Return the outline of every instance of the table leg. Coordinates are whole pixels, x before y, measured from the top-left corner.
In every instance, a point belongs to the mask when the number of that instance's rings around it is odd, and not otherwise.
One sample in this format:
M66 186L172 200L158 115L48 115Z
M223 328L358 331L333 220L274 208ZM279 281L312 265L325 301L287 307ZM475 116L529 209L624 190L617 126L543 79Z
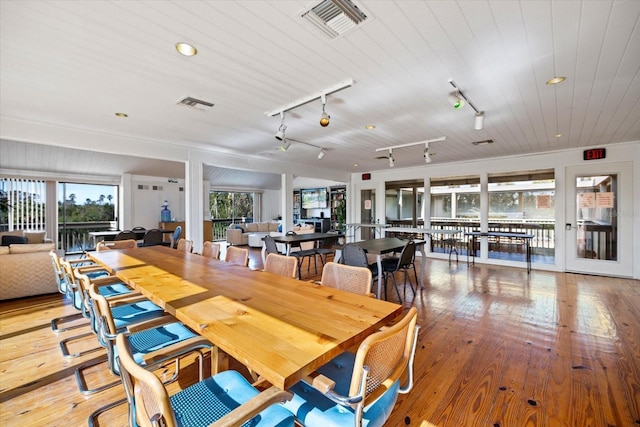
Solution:
M261 250L261 255L263 263L263 266L266 265L266 246L264 243Z
M290 251L291 245L290 243L286 243L286 256L289 256L290 255Z
M421 255L420 276L419 280L421 288L422 289L424 289L424 277L426 258L426 254L425 247L426 243L424 244L419 246L419 248Z
M382 266L381 261L382 257L381 254L377 254L376 257L377 268L378 273L377 294L377 298L379 299L381 298L382 278L383 274L382 273Z

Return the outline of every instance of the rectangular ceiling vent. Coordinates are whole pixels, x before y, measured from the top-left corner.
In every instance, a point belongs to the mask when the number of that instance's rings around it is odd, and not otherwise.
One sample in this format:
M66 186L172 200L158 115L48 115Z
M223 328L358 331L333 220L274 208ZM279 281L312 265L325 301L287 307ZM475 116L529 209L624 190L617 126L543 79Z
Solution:
M331 38L336 38L341 36L352 29L355 28L367 19L367 15L350 0L324 0L310 9L303 12L301 16L313 24Z
M212 108L214 104L205 101L190 97L187 97L179 101L177 105L183 106L195 109L201 111L207 111Z

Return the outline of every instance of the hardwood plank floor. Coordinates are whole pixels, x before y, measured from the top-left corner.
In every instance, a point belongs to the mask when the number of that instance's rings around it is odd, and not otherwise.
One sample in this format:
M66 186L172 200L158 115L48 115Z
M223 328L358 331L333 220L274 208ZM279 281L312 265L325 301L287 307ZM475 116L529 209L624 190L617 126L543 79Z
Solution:
M387 426L625 426L640 425L640 282L635 280L538 271L484 265L468 266L461 260L458 264L440 260L427 260L424 288L414 298L408 287L404 307L417 306L421 328L415 362L415 387L409 394L398 399ZM64 359L59 348L60 339L88 331L86 327L55 334L50 330L50 319L75 312L60 296L54 295L0 303L0 426L81 426L87 424L87 417L98 407L124 397L121 385L90 396L81 396L75 383L74 370L79 364L104 357L102 349L74 359ZM126 407L122 404L97 418L97 426L126 426ZM88 377L92 385L105 383L116 379L97 367ZM186 386L196 377L192 365L178 383L170 385L171 391ZM90 336L71 345L72 350L97 348L95 337ZM259 250L251 250L250 268L262 268ZM304 265L303 280L319 279L311 269L308 275ZM395 292L389 288L389 298L395 299ZM243 369L240 365L232 361L232 368Z

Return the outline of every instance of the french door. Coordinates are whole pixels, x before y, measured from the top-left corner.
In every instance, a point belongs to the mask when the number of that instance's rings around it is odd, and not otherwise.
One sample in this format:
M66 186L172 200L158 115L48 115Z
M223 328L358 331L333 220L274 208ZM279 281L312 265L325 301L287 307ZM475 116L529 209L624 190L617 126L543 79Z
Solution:
M567 167L566 171L565 192L566 196L565 225L566 246L565 259L565 270L589 274L631 277L633 273L632 220L633 195L632 180L632 167L629 161L619 163L604 163Z

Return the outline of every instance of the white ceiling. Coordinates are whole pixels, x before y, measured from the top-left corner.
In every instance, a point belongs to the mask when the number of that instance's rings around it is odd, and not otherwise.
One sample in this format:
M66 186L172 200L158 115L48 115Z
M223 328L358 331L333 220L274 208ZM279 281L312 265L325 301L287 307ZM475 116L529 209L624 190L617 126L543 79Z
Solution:
M0 1L0 119L5 123L52 125L61 132L122 136L162 144L185 146L351 172L387 169L388 161L375 149L444 136L448 139L431 145L434 164L640 140L640 1L478 1L353 1L369 17L362 25L332 40L299 15L320 1L299 0L275 1L46 1ZM332 121L326 129L318 125L321 108L319 99L286 114L287 136L327 149L326 157L318 161L316 148L294 142L287 152L276 150L280 143L273 138L281 119L264 113L349 79L357 81L354 86L327 97L327 109ZM473 130L474 112L469 106L457 111L449 105L450 79L454 79L474 105L487 113L483 130ZM422 145L393 150L396 167L423 165ZM175 104L187 95L216 104L210 111L198 111ZM46 143L46 137L23 131L17 135L0 129L0 138ZM195 44L199 54L191 58L179 55L173 45L180 40ZM568 79L555 87L544 83L556 74ZM471 141L493 139L495 144L474 147ZM8 142L0 165L7 168ZM167 176L167 165L158 166L156 172ZM116 118L116 111L129 114L127 119ZM33 168L50 168L44 160ZM120 173L117 162L112 161L113 173ZM364 130L369 123L377 128Z

